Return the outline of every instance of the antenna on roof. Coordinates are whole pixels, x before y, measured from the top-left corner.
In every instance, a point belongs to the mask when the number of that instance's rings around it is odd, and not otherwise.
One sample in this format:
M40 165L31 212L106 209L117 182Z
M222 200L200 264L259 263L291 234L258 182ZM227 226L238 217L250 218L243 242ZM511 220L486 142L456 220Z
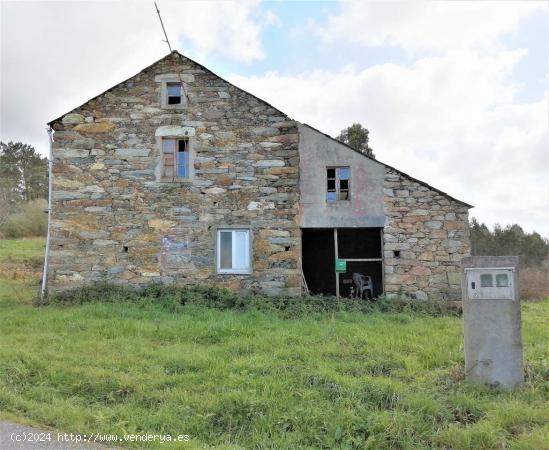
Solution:
M172 50L167 34L161 17L160 12L156 3L157 2L153 2L155 6L162 28L163 31L166 39L161 41L168 43L167 44L169 48L171 54Z

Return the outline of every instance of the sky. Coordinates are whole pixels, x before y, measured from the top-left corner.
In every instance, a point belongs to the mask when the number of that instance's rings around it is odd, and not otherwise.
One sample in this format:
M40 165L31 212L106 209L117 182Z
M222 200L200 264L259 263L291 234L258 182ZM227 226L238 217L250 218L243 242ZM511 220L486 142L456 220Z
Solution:
M274 105L292 117L334 136L356 121L370 130L370 144L378 159L475 206L469 214L488 225L516 223L549 238L549 103L548 84L549 50L548 1L467 2L271 1L157 1L173 48L204 65L222 77ZM0 0L0 140L30 143L45 156L48 150L46 123L141 70L169 52L152 2L132 1L15 2Z

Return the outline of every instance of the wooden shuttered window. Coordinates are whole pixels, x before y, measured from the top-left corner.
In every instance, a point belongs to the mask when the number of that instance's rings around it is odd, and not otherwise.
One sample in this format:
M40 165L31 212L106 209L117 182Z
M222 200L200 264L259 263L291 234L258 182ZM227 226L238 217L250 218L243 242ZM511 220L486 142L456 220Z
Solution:
M184 139L162 139L162 176L166 178L189 178L189 149L188 140Z

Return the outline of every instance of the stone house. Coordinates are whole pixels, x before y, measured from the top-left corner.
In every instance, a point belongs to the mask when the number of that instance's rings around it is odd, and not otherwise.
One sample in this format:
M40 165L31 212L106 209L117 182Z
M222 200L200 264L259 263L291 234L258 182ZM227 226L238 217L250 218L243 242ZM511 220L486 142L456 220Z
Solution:
M275 295L300 295L307 286L311 292L350 296L353 272L370 275L375 294L396 292L401 289L420 298L434 297L459 298L461 258L469 255L468 214L469 205L387 165L362 154L307 125L296 122L272 106L215 75L206 68L174 51L145 69L52 122L53 190L48 286L49 290L62 290L98 281L143 285L153 282L217 285L240 291L255 291Z

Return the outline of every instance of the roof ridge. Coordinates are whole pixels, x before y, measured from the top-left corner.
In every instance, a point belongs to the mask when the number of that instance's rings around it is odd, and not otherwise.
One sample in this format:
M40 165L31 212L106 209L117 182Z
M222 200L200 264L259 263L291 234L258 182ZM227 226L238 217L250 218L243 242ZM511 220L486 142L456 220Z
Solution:
M232 86L241 91L264 103L278 112L292 120L287 114L272 105L266 101L243 89L237 86L233 83L220 76L205 66L181 53L177 50L173 50L164 56L139 71L133 75L119 82L102 92L84 102L58 117L46 123L50 126L55 122L61 119L66 115L82 107L91 101L107 93L136 76L152 67L171 55L176 55L187 60Z

